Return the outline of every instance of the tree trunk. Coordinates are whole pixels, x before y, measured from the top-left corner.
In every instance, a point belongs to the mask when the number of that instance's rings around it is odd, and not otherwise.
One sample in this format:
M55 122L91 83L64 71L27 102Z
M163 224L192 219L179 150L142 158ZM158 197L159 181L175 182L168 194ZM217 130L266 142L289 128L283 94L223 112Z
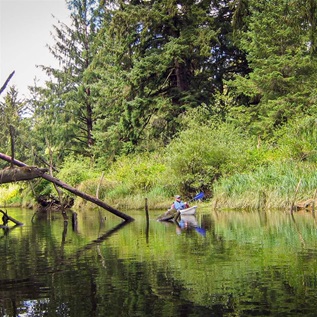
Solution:
M102 201L90 195L84 193L51 176L47 174L43 173L41 177L74 194L99 206L105 209L126 221L131 221L135 220L132 217L121 212L108 205ZM13 159L11 157L2 153L0 153L0 159L2 159L10 163ZM16 166L30 168L29 166L28 166L24 163L15 159L13 162Z

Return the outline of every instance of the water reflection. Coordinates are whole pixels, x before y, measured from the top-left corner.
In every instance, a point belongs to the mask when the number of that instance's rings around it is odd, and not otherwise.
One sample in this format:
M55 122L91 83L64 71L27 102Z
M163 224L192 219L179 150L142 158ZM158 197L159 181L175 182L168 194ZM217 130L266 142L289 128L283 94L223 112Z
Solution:
M33 213L27 210L11 210L13 218L20 219L26 225L4 233L0 238L1 255L0 286L0 313L5 316L203 316L314 316L317 306L316 296L317 284L316 270L317 238L316 223L311 213L290 213L261 211L251 212L212 212L208 210L200 210L195 218L182 218L178 224L156 222L158 213L150 211L148 220L142 211L133 212L134 222L126 224L102 211L77 212L77 225L75 229L71 223L65 223L62 216L57 214L32 217ZM181 229L181 234L176 234L177 229Z
M200 235L205 236L206 234L206 230L198 225L198 223L197 219L195 215L181 215L180 217L180 221L175 221L176 227L176 233L179 234L180 234L185 231L189 232L187 231L193 230L200 234Z

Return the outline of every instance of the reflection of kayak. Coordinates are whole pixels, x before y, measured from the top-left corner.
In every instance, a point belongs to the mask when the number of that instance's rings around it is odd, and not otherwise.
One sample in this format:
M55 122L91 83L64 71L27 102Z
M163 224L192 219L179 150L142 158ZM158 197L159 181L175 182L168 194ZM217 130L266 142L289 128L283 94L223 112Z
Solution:
M206 235L206 231L202 228L198 226L198 223L195 215L181 215L179 224L179 228L183 230L190 229L194 229L196 232L205 237ZM180 233L179 231L178 235Z
M181 210L179 210L181 215L195 215L197 207L198 206L194 206Z
M180 224L183 223L187 225L189 228L189 226L192 227L197 227L198 225L198 223L195 215L181 215L180 220Z

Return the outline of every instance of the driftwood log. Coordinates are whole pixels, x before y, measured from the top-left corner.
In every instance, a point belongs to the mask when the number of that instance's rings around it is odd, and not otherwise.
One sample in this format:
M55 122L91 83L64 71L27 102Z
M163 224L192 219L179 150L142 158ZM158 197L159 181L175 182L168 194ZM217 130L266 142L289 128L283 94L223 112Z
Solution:
M101 207L105 209L126 221L134 221L134 219L130 216L123 213L119 211L93 196L87 194L80 191L73 187L68 185L69 184L64 183L58 179L51 176L45 173L44 172L41 176L41 177L70 192L76 195ZM15 166L24 167L29 167L29 166L22 162L18 160L14 159L14 160L9 156L2 153L0 153L0 159L2 159L10 163L13 162ZM0 180L0 185L1 183L1 178Z

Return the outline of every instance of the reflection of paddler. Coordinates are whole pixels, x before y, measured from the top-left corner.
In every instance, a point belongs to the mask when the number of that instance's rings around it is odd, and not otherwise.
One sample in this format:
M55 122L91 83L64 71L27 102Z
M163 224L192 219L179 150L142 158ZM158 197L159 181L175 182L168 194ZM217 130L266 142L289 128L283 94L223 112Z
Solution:
M203 236L205 237L206 236L206 232L203 228L199 227L197 227L195 228L196 232L197 232Z
M191 215L181 215L181 219L176 227L176 233L180 235L181 231L186 230L195 229L196 232L205 237L206 235L206 230L198 226L198 223L195 216Z
M181 219L180 221L184 223L186 227L194 227L198 226L198 223L195 215L181 215Z

